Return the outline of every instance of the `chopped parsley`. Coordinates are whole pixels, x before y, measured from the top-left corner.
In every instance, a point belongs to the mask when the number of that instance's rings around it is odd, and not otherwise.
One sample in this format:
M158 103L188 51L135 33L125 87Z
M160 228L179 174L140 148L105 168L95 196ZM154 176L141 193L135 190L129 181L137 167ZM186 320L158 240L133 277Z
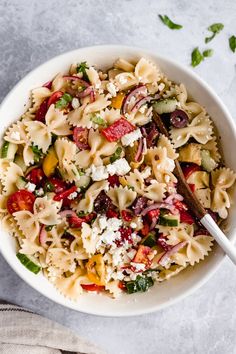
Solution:
M55 188L53 184L49 181L47 181L44 185L44 191L47 192L53 192Z
M214 53L213 49L208 49L204 51L202 52L204 53L202 53L204 57L211 57Z
M233 50L231 51L235 53L236 49L236 38L233 34L229 39L229 43L230 49Z
M121 147L117 147L116 151L114 153L110 158L110 162L112 163L116 161L118 159L119 159L122 152L122 148Z
M166 15L159 15L159 17L164 24L171 29L176 30L180 29L184 26L175 23L171 21L169 17Z
M90 69L89 68L86 61L84 62L80 62L82 63L78 64L77 69L77 73L82 73L84 79L88 81L89 81L88 74L87 76L86 69Z
M224 26L222 23L216 23L212 24L212 25L208 27L208 31L212 32L212 35L210 37L206 37L205 39L205 43L207 43L211 41L216 35L217 34L221 31L223 30Z
M39 147L35 145L31 145L31 148L34 154L34 161L35 163L39 163L39 162L44 156L44 155L41 149L39 148L37 148Z
M129 294L130 294L138 292L146 292L154 283L152 278L147 276L143 277L139 275L138 275L136 279L137 280L125 282L126 289Z
M92 116L91 119L92 122L101 126L105 127L107 125L105 120L98 115L97 116L96 114Z
M73 97L69 94L68 93L64 93L62 97L56 102L55 107L55 108L60 109L62 109L68 106L68 104L72 101Z

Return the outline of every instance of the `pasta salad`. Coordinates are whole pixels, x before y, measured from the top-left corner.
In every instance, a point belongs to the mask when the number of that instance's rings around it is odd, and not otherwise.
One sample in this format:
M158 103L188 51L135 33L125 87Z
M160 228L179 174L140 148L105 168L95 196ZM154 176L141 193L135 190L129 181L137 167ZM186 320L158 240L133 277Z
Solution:
M3 226L16 238L18 245L17 258L28 270L36 274L41 271L62 294L76 301L85 291L105 292L116 298L124 292L129 294L148 290L154 283L164 281L205 258L213 247L213 239L193 215L182 195L178 193L178 181L174 173L176 159L180 162L186 181L201 203L211 214L218 223L227 217L231 202L230 193L236 178L235 173L225 166L218 148L218 142L213 123L203 106L189 99L185 86L171 81L156 65L144 57L135 63L119 58L108 71L98 70L84 62L72 65L67 73L59 74L41 87L32 90L30 104L25 113L6 130L1 151L0 168L1 191L0 200L0 210ZM154 119L155 115L159 115L169 131L170 139L160 133Z

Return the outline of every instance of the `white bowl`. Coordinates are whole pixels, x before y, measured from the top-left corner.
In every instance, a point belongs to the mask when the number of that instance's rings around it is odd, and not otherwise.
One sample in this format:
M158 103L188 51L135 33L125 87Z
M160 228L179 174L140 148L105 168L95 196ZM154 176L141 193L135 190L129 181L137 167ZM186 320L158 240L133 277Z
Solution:
M137 60L142 56L146 57L157 63L166 75L171 79L185 84L188 91L194 99L205 107L215 123L221 135L223 149L227 166L236 171L236 160L231 149L236 146L236 131L234 123L229 113L223 103L210 87L192 71L169 59L164 58L153 52L149 52L143 49L120 46L106 45L79 49L61 55L52 59L31 72L15 86L2 103L0 108L1 126L0 131L2 135L9 124L17 120L24 111L24 105L28 100L30 90L41 85L49 80L59 72L67 71L71 63L85 61L100 68L109 68L118 57L127 59ZM223 253L217 245L207 258L194 267L189 267L174 278L154 286L146 293L130 295L123 294L120 299L114 300L105 295L87 294L82 295L78 302L72 302L59 294L43 275L34 275L21 265L16 257L16 246L13 238L2 229L1 234L0 250L5 259L17 274L31 286L39 292L54 301L69 308L87 313L106 316L124 316L137 315L152 312L164 308L188 295L205 283L217 269L224 257ZM229 227L228 237L233 241L236 235L232 232L236 226L236 218L229 217L228 223ZM236 210L234 205L230 211L231 216Z

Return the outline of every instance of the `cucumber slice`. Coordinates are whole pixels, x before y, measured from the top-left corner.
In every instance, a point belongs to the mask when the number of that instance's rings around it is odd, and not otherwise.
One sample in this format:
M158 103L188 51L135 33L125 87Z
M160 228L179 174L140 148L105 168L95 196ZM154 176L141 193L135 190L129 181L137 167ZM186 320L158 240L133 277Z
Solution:
M35 274L38 274L40 272L41 268L38 264L35 263L35 260L32 260L32 257L18 252L16 255L19 260L27 269Z
M25 189L25 187L27 183L24 178L25 177L21 177L21 176L17 179L16 184L17 188L20 189Z
M179 217L178 215L174 215L168 214L166 215L160 215L158 223L159 224L163 226L166 226L175 227L179 225Z
M6 158L12 160L14 160L15 155L18 148L17 145L9 142L5 141L3 145L2 144L1 153L1 158Z
M75 181L77 182L75 183L78 188L86 188L90 183L91 178L89 176L83 175L81 176L80 176L79 180Z
M214 170L217 166L217 164L215 160L210 156L210 152L207 150L203 150L205 149L201 150L201 156L202 160L201 164L204 170L207 170L205 171L210 172Z
M167 113L171 113L171 112L175 111L175 110L177 106L177 100L174 98L168 98L170 99L166 99L155 102L153 105L154 110L159 114Z
M141 244L142 244L146 246L152 247L156 246L156 238L155 234L151 233L150 233L142 240Z

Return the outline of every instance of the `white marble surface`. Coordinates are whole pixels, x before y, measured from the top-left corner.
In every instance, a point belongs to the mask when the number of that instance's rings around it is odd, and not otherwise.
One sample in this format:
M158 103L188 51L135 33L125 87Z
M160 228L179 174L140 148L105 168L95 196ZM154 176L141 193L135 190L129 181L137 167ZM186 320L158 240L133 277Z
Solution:
M30 70L53 56L75 48L96 44L119 44L136 45L155 50L164 55L172 57L182 64L189 65L191 50L198 45L204 50L204 38L207 34L206 27L215 22L223 22L226 29L207 46L215 49L215 54L195 69L216 91L227 105L233 116L236 116L235 94L236 90L236 55L228 49L228 36L236 33L236 0L175 1L171 0L115 0L111 1L99 0L49 0L6 0L0 0L0 99ZM71 311L53 303L34 291L16 276L0 255L0 297L30 308L73 329L85 337L96 342L111 354L165 354L178 353L211 354L236 353L236 337L235 333L236 315L236 276L235 267L226 259L217 274L204 286L193 295L181 302L163 311L134 318L101 318ZM183 25L184 29L180 31L171 31L158 20L158 13L168 14L170 18Z

